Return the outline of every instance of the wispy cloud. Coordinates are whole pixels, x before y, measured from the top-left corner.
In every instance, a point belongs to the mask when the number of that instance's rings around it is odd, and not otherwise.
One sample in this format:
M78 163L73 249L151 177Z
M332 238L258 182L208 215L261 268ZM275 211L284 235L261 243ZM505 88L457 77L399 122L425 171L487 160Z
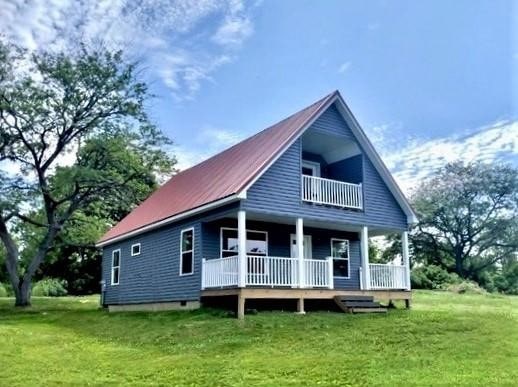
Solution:
M351 64L350 60L341 64L338 69L338 73L344 73L350 68Z
M178 168L182 170L192 166L237 143L243 139L244 135L230 130L218 128L210 126L204 126L199 132L194 139L194 143L192 146L188 147L181 145L176 146L175 152L178 160Z
M460 160L467 162L475 161L488 162L500 161L513 163L518 166L518 121L512 122L499 122L476 130L462 136L455 136L425 141L414 140L402 149L389 151L389 147L381 147L381 153L383 159L404 191L410 193L422 181L447 163Z
M123 0L52 0L44 2L36 0L0 0L0 33L32 50L43 49L65 49L81 41L99 41L110 47L124 49L129 55L143 60L147 64L152 77L158 77L171 91L177 100L192 99L204 81L212 81L212 75L218 68L234 59L236 51L253 32L253 25L247 7L241 0L142 0L136 3Z

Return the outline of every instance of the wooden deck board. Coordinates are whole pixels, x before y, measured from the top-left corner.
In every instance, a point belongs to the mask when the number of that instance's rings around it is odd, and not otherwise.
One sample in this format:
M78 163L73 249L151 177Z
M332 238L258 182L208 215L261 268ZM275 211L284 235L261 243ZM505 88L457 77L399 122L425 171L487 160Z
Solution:
M201 297L214 297L235 295L248 299L332 299L336 296L364 295L373 296L375 300L411 300L412 296L411 291L395 290L351 290L329 289L291 289L269 288L229 288L225 289L206 289L201 292Z

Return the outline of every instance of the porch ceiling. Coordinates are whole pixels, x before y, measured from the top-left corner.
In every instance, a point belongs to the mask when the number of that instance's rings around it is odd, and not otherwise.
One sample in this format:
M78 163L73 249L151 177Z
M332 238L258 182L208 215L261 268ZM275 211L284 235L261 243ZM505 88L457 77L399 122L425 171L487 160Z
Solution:
M318 228L322 229L335 230L350 232L360 232L362 226L358 225L343 223L328 221L322 221L309 218L304 218L304 227ZM252 221L258 221L276 223L278 224L295 225L297 217L293 216L281 216L273 214L260 213L247 211L246 215L246 219ZM384 235L396 232L401 232L402 230L391 229L375 227L369 227L369 236L377 236ZM237 219L237 212L236 212L224 217L228 218Z

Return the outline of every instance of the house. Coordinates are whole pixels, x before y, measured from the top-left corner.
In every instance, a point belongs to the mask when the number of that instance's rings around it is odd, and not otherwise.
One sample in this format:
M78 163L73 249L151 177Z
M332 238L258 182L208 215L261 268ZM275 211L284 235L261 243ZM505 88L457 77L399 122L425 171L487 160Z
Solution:
M407 229L416 219L414 212L339 93L335 91L304 109L207 160L176 175L102 237L98 244L103 249L102 276L105 283L103 303L112 310L194 308L209 297L236 296L239 317L243 317L246 299L292 299L298 301L298 311L304 312L304 299L331 299L344 296L370 296L380 300L405 300L409 306L411 297ZM401 233L403 264L399 265L370 264L368 250L368 238L394 232Z

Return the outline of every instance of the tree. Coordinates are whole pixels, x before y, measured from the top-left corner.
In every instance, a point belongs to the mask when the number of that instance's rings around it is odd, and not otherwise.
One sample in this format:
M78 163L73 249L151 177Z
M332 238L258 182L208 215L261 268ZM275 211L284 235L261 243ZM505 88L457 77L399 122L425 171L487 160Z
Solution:
M69 294L91 294L99 291L99 282L101 278L100 251L95 246L95 242L102 236L109 226L115 224L125 216L137 205L147 198L158 186L157 176L147 169L142 155L136 152L122 139L118 138L115 142L113 138L110 146L118 151L111 150L108 155L125 154L126 163L110 162L120 169L117 173L124 174L128 170L126 166L131 165L130 170L134 171L139 170L140 179L129 181L125 198L113 198L107 197L89 204L86 208L76 211L69 221L65 224L61 233L57 235L54 245L48 251L46 257L34 275L34 281L47 277L63 279L67 284L67 290ZM39 240L41 231L38 227L28 224L21 224L19 232L20 238L26 244L21 260L22 269L26 267Z
M505 165L474 163L465 165L461 163L453 163L445 166L433 177L419 188L413 198L413 204L418 214L419 222L411 237L414 250L418 259L429 264L434 264L445 268L451 272L456 272L460 277L479 281L485 270L501 263L518 250L518 169Z
M30 293L32 278L65 226L95 202L127 202L132 193L131 186L149 176L149 171L158 174L170 171L171 161L163 148L171 143L150 121L145 110L145 102L150 98L146 85L138 80L138 64L125 62L122 52L112 52L102 49L88 49L83 45L75 54L55 53L29 53L11 45L0 43L0 162L8 162L20 169L16 177L0 171L0 238L5 249L6 268L15 296L17 306L30 305ZM16 244L16 231L27 224L34 228L33 243ZM123 147L128 147L141 156L138 164L128 156ZM20 265L22 254L27 265Z

